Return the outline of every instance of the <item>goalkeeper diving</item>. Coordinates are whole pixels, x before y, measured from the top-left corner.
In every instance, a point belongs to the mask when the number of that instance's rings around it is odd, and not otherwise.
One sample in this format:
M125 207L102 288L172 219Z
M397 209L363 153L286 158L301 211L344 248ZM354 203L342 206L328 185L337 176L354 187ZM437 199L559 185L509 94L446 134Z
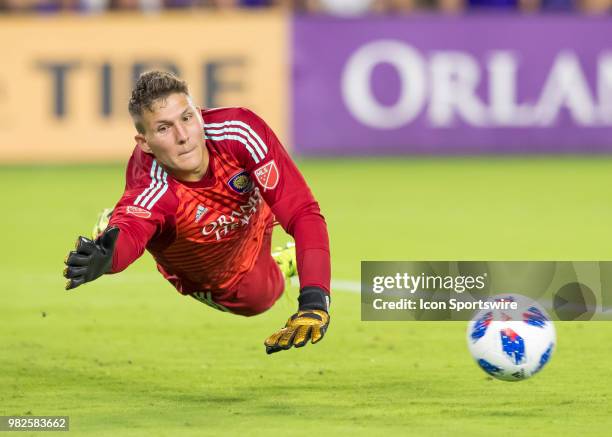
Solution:
M284 327L267 338L264 343L268 354L321 341L329 325L330 261L327 227L318 205L300 172L269 126L253 112L243 108L200 109L194 105L185 82L170 73L153 70L140 76L131 95L129 110L136 128L135 147L127 166L125 191L115 207L101 214L92 239L81 236L65 261L66 290L70 290L104 275L121 272L147 250L155 259L159 272L182 294L191 297L219 310L245 316L257 315L269 309L283 293L287 277L299 274L300 289L296 313L291 316ZM293 238L296 244L271 253L272 228L278 222Z

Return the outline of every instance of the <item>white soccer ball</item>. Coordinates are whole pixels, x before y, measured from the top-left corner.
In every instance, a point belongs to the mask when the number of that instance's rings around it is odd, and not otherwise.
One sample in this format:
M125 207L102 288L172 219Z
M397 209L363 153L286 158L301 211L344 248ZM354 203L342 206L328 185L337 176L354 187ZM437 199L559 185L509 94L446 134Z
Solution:
M516 302L518 309L484 309L479 311L468 324L467 339L469 351L479 366L490 375L498 379L508 381L518 381L526 379L539 372L549 361L555 348L556 342L556 335L555 328L549 316L543 308L533 300L519 294L505 294L492 297L488 302Z

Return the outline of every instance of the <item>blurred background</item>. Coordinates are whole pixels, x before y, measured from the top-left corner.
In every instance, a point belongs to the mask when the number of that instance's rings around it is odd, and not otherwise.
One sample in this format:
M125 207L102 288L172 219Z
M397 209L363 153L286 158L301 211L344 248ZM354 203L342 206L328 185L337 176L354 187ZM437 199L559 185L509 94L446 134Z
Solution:
M83 0L52 0L2 0L2 10L8 13L59 13L63 12L82 13L102 13L110 11L138 11L155 13L164 10L225 10L248 9L283 9L300 13L334 14L344 16L354 16L366 14L406 14L425 11L434 11L444 13L458 13L481 9L489 9L509 12L514 11L530 12L547 11L563 11L593 13L607 13L611 3L607 0L436 0L273 0Z
M205 107L246 105L262 115L297 156L509 154L609 152L612 121L612 54L606 42L611 38L610 0L275 0L0 0L0 36L4 57L0 80L0 163L122 161L130 152L133 131L125 105L135 78L149 68L173 70L189 82L196 102Z

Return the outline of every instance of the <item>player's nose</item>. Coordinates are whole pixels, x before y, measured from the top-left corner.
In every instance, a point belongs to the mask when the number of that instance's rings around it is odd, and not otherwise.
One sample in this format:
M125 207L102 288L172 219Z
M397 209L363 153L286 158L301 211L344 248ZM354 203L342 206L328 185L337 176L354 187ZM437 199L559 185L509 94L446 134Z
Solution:
M181 144L185 144L188 140L189 138L188 136L188 132L186 128L180 124L176 124L176 135L177 143L183 145Z

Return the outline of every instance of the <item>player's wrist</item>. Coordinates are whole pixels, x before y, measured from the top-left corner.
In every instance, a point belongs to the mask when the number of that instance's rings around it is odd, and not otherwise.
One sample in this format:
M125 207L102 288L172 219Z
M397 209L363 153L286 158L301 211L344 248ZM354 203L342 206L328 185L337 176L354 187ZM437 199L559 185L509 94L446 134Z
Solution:
M298 296L299 309L300 311L317 310L328 312L330 303L330 296L321 288L314 286L308 286L301 288L299 298Z

